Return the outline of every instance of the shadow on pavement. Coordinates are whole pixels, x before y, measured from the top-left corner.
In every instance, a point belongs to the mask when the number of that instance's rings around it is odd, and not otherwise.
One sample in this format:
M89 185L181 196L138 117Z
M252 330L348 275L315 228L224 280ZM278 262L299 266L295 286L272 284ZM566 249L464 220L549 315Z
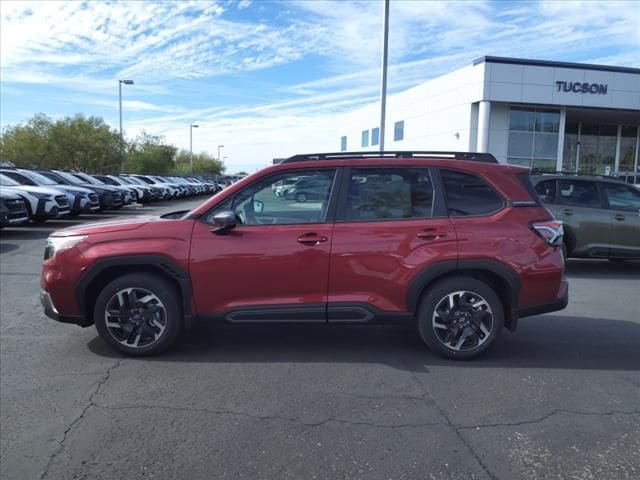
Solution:
M502 337L486 355L471 361L449 361L431 353L421 342L412 328L387 326L275 325L228 325L200 324L183 336L171 351L148 360L205 363L209 362L300 363L310 362L323 363L373 363L386 364L402 370L427 371L430 366L459 366L467 368L546 368L589 370L640 370L640 324L627 321L546 315L523 319L515 335L505 330ZM96 354L111 357L120 357L97 336L88 343L88 348Z
M19 245L7 243L0 243L0 253L6 253L12 251L13 251L19 248Z

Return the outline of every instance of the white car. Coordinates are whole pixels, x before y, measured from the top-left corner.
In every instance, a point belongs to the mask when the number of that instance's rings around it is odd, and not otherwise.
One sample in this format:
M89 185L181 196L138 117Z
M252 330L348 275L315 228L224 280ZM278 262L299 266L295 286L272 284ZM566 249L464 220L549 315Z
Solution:
M70 213L70 206L68 196L63 192L53 188L38 186L29 186L21 185L14 180L1 173L0 174L0 188L5 192L17 194L27 202L27 206L31 220L35 222L43 222L49 219L66 215Z
M71 216L76 216L83 212L90 213L98 211L100 207L98 195L91 190L83 187L66 185L60 184L41 174L30 170L22 169L0 170L0 173L3 173L22 185L31 186L42 186L59 190L67 194L70 204Z

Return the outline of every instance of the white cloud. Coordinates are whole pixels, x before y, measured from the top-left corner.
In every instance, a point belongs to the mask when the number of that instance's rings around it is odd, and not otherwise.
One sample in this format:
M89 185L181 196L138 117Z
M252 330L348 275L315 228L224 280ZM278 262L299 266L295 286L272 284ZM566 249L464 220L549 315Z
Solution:
M308 150L331 150L337 148L336 124L341 114L375 101L378 94L382 12L382 1L294 1L277 3L222 0L162 2L1 2L0 57L3 84L56 86L70 103L77 99L73 112L82 110L82 102L106 109L112 116L118 78L133 77L137 84L127 88L124 104L127 114L126 127L131 136L143 129L155 134L162 134L182 148L188 145L188 123L201 123L193 144L215 153L217 144L224 143L231 162L238 162L238 169L250 169L277 156ZM493 55L640 66L640 10L635 2L568 2L410 1L391 0L389 90L398 91L470 63L475 57ZM314 62L316 79L295 81L295 62ZM259 71L287 66L287 77L263 82ZM241 72L257 81L242 91L234 82ZM208 88L214 77L223 88ZM218 100L223 94L226 101L223 106Z

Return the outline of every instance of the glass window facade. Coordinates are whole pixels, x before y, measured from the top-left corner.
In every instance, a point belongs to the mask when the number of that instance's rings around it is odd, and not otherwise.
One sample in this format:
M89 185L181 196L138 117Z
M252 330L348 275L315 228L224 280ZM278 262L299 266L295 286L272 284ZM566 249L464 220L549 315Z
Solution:
M510 110L508 148L507 156L509 163L529 167L536 170L545 171L555 171L558 146L558 136L560 120L560 112L555 110L513 107Z
M361 145L362 147L366 147L369 146L369 130L363 130L361 136Z
M394 141L399 141L404 139L404 121L399 121L394 123Z
M636 154L638 127L632 126L625 126L623 125L621 129L620 149L619 170L621 172L630 173L634 171L634 165ZM636 166L636 167L640 172L640 167Z
M380 137L380 131L378 127L371 129L371 145L379 145Z
M342 136L341 138L341 142L340 147L341 151L346 151L347 149L347 136Z
M567 122L563 150L563 170L591 174L612 175L616 174L633 178L634 168L638 169L636 163L638 131L638 126L606 124L598 124L583 122ZM618 128L620 133L619 140L619 160L617 172L615 168L616 147L618 140Z

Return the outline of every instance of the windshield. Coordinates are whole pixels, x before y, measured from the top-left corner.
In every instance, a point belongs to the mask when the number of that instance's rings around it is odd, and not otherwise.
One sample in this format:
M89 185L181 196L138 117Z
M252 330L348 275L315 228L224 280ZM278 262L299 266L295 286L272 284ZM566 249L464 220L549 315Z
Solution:
M68 180L55 173L48 171L42 171L38 173L50 179L56 183L57 184L69 185L70 183Z
M113 176L109 175L104 177L103 176L105 183L110 183L114 185L126 185L126 182L120 177Z
M69 173L60 171L56 171L55 174L58 175L64 179L71 184L78 184L84 182L81 180L77 177Z
M139 181L145 182L149 184L154 184L157 182L154 182L151 178L145 177L132 177L135 179Z
M20 186L20 184L14 180L1 173L0 174L0 185L5 186Z
M82 181L86 183L97 185L100 185L101 183L92 177L88 175L81 172L74 172L73 175L74 176L78 178Z
M30 171L22 170L18 173L30 179L34 182L39 185L57 185L57 183L47 177L36 172Z
M91 182L92 183L96 185L105 185L109 183L102 180L102 179L86 175L90 178Z

